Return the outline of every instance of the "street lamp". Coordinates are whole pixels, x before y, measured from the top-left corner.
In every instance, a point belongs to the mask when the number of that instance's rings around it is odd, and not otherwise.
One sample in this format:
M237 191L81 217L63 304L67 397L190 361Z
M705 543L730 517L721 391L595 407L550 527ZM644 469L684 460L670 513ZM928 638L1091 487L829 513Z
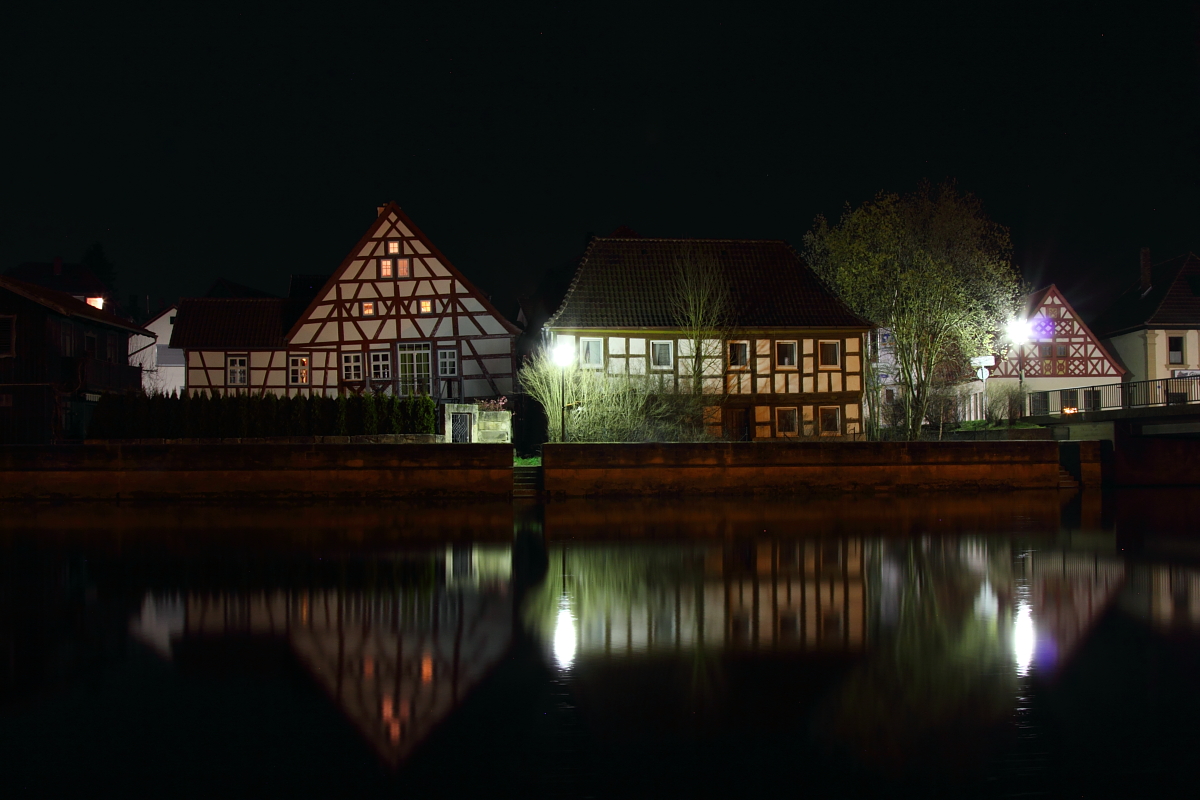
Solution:
M1006 334L1009 341L1017 347L1018 353L1019 389L1023 406L1024 404L1023 388L1024 370L1024 346L1032 337L1032 325L1028 319L1014 318L1007 323Z
M566 443L566 413L567 409L565 391L565 381L567 368L571 366L574 359L574 344L565 340L560 340L554 348L552 356L555 364L560 368L561 412L561 420L560 441Z

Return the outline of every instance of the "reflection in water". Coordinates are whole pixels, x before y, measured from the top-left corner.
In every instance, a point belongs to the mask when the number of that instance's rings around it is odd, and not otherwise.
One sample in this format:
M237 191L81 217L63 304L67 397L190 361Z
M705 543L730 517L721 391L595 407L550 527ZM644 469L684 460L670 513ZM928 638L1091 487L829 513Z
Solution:
M1190 568L1158 564L1154 565L1139 565L1132 570L1129 583L1121 602L1122 607L1135 616L1147 621L1156 628L1163 631L1200 629L1200 570Z
M1027 599L1021 598L1018 603L1013 635L1013 647L1017 668L1017 674L1022 677L1027 675L1033 658L1036 636L1031 611L1031 607Z

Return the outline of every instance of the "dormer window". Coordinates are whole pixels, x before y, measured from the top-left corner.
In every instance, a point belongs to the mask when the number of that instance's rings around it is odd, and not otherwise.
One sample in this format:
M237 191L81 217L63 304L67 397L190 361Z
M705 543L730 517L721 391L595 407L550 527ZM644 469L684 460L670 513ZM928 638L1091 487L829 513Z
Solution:
M379 275L383 278L389 278L393 276L393 269L394 261L391 259L380 259L379 266Z
M394 255L401 253L401 246L399 240L389 240L387 243L387 254Z
M361 303L361 315L365 317L374 316L375 314L375 303L372 301L365 301Z

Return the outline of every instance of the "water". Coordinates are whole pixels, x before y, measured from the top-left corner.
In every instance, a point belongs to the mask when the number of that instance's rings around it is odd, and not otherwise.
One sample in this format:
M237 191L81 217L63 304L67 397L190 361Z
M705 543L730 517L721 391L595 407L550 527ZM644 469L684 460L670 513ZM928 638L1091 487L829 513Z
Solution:
M780 791L822 797L983 797L1163 795L1188 790L1200 700L1200 541L1188 513L1200 494L1174 490L1071 496L1050 493L707 500L575 501L547 505L8 506L0 517L0 790L5 797L89 796L113 792L128 797L396 796L581 797L738 796Z

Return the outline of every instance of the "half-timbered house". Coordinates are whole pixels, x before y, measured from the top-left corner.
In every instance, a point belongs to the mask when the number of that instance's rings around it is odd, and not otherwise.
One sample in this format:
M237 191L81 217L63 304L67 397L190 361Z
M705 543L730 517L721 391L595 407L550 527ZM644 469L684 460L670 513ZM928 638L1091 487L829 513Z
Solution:
M513 392L515 340L520 330L504 318L394 202L379 208L377 218L331 276L294 275L289 298L203 298L182 300L170 346L185 350L187 390L229 393L324 394L371 391L429 395L444 401L502 396Z
M833 295L786 242L763 240L671 239L639 237L624 229L611 237L592 237L564 300L544 326L551 348L565 341L575 349L577 367L618 376L645 376L664 392L691 392L694 347L703 347L701 391L715 398L707 413L710 433L737 440L816 436L847 436L861 433L864 335L871 327ZM722 340L696 342L685 330L677 298L679 269L702 263L727 290Z

